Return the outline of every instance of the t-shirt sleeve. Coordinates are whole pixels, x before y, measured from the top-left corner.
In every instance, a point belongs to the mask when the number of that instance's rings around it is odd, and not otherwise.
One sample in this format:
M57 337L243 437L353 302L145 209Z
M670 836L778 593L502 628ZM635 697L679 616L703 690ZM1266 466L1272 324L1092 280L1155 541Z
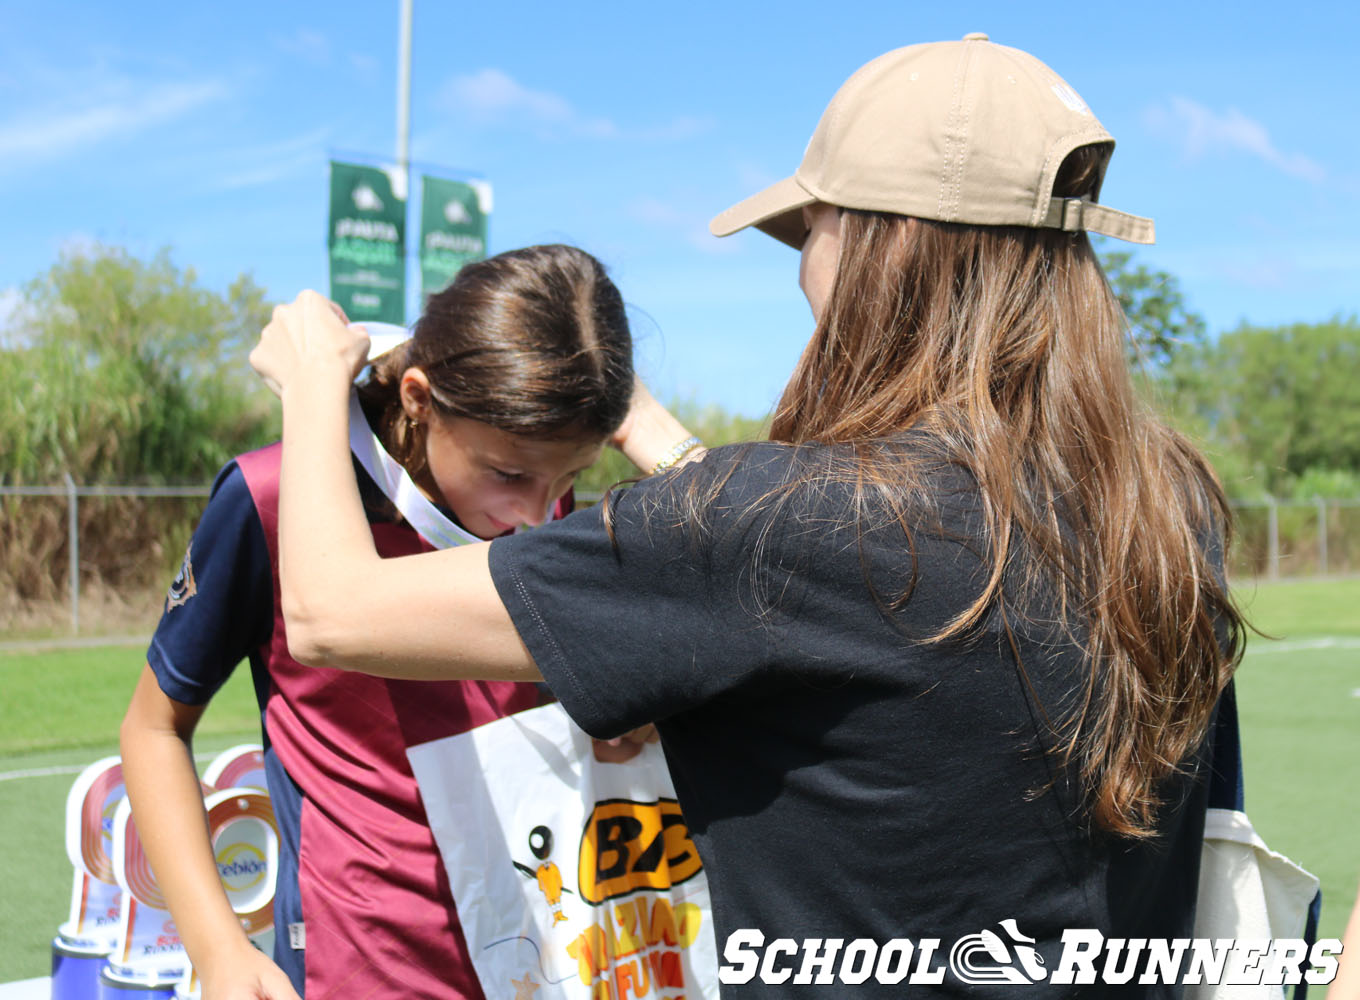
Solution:
M757 518L717 530L697 531L677 516L677 497L715 473L722 460L712 451L703 463L645 481L613 498L611 509L612 540L604 523L604 503L525 533L494 540L490 552L491 573L502 600L551 689L578 724L594 736L609 737L649 722L661 721L754 681L769 661L770 631L753 603L745 565L762 528Z
M219 475L201 519L194 532L179 573L167 594L164 610L146 656L164 694L177 701L197 705L208 702L243 658L267 640L273 629L273 574L262 524L243 474L233 461Z

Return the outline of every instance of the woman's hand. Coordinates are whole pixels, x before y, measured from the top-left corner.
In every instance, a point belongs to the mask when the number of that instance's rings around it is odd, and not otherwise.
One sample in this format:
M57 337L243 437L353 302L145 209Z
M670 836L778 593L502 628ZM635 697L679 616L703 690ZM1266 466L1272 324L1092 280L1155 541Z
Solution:
M352 380L365 363L369 348L369 337L362 327L349 327L342 309L314 291L304 290L292 303L275 307L271 321L262 332L260 341L250 354L250 363L272 391L281 396L289 386L303 379L339 378L342 373L346 381Z
M607 740L593 739L593 755L597 761L608 763L623 763L632 759L642 752L644 743L658 743L660 736L653 723L647 724L615 738Z

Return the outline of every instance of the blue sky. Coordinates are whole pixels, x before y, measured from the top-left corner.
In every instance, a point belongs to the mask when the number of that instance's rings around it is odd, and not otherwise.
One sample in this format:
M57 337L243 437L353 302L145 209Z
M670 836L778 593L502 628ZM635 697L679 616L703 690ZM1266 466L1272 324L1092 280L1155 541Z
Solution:
M1352 3L1198 3L1082 4L868 2L627 4L457 4L415 0L411 152L416 163L485 177L495 188L491 251L550 240L577 243L604 259L632 307L641 370L662 396L689 396L757 416L770 408L811 328L796 283L797 254L756 233L715 240L704 228L711 215L793 170L826 102L853 69L889 48L980 31L1040 56L1073 85L1119 142L1101 200L1158 221L1158 246L1136 249L1137 261L1175 273L1214 333L1239 324L1320 320L1360 309L1360 88L1356 75L1360 14ZM0 323L21 283L45 270L62 250L101 240L147 255L164 245L215 289L247 270L277 299L326 283L326 161L390 156L394 146L397 2L6 3L0 15Z

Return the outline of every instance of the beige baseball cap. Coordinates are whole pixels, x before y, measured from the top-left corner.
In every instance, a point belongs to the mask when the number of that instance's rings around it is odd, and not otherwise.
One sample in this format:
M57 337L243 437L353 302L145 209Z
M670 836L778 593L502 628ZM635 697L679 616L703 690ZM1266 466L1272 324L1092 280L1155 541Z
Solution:
M862 66L836 93L820 120L796 173L719 214L709 223L712 234L723 237L751 225L797 249L805 236L800 209L814 202L949 222L1091 231L1138 243L1154 242L1154 221L1115 210L1086 199L1052 197L1053 181L1069 152L1094 143L1105 148L1102 176L1115 142L1075 91L1041 61L1022 51L990 42L986 34L972 32L961 41L919 44L894 50Z

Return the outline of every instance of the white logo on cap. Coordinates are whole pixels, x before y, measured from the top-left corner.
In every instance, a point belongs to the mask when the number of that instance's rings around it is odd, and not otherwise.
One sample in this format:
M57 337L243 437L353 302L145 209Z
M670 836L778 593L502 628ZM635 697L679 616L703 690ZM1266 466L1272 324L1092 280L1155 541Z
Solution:
M1051 89L1064 105L1074 112L1085 114L1089 113L1089 109L1079 95L1068 86L1064 84L1053 84Z

